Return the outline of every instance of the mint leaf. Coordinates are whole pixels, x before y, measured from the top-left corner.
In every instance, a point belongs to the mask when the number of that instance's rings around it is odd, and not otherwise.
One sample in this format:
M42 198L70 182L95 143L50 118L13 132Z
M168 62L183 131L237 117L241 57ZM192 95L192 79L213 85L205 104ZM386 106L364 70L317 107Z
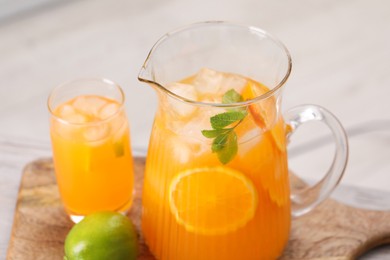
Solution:
M210 122L213 129L221 129L232 124L233 123L241 120L248 114L241 111L230 111L228 112L223 112L225 113L218 114L210 118Z
M201 131L203 136L205 136L207 138L215 138L220 135L224 134L230 131L230 127L229 129L219 129L207 130L203 130Z
M235 103L243 101L243 100L242 96L236 91L237 90L231 89L224 94L222 98L222 103L225 104Z
M234 158L237 153L238 149L237 136L235 132L233 131L232 131L227 135L227 139L221 150L220 150L217 152L218 158L223 164L227 164L229 162Z
M242 97L236 90L232 89L228 91L227 91L222 98L222 102L223 104L227 104L236 103L244 101L244 100ZM229 111L239 111L245 113L245 116L247 112L245 107L233 107L235 108L226 109Z
M229 133L220 135L215 138L212 144L212 148L211 146L212 152L217 152L223 150L226 146L226 144L228 140L230 132Z
M230 162L236 155L238 151L237 135L234 130L242 121L246 117L248 113L245 107L239 107L227 109L227 112L221 113L211 117L210 121L212 129L210 130L202 130L201 132L204 137L214 139L211 146L212 153L216 153L218 158L221 163L226 164ZM242 96L233 89L231 89L224 94L222 98L222 103L226 104L235 103L243 101ZM235 125L227 129L226 127L235 123Z

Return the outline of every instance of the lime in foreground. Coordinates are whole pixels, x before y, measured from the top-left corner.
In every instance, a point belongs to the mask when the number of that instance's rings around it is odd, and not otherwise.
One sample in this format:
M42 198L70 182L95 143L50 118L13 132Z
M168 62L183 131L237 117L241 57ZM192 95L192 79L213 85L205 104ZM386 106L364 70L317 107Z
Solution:
M115 212L99 212L87 216L80 222L73 227L67 236L65 243L65 253L64 260L129 260L136 259L138 247L137 234L133 224L127 217Z

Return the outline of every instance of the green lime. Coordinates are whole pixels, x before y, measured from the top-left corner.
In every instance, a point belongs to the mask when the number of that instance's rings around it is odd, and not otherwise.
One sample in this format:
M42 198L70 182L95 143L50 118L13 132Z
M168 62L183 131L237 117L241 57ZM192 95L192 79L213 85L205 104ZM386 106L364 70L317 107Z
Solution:
M87 216L80 222L74 226L66 237L65 246L65 255L64 260L127 260L136 259L138 246L136 230L129 218L118 213L112 212L99 212Z

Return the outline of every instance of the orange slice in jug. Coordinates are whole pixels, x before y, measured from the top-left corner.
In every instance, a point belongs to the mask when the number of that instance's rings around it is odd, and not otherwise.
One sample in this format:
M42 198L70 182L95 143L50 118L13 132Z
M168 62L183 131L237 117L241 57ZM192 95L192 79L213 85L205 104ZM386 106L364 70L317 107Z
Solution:
M285 140L285 128L284 123L281 119L277 120L277 106L276 101L274 95L267 98L254 103L249 106L249 111L255 123L264 131L270 130L276 145L281 151L285 151L286 147ZM267 87L258 82L248 81L248 84L244 88L242 92L242 96L244 100L248 100L253 99L264 94L270 90Z
M275 97L271 96L267 98L254 103L249 106L249 110L254 120L259 127L265 130L270 128L274 124L276 117L276 106ZM248 80L247 84L244 88L241 94L244 100L248 100L253 99L264 94L270 90L267 87L259 83Z
M169 188L169 203L170 209L179 224L183 225L187 231L205 235L220 235L232 232L244 226L254 217L257 206L257 192L255 187L250 179L240 172L227 167L220 166L216 167L194 168L181 172L172 179Z
M283 153L286 153L286 134L291 131L291 126L286 126L282 117L277 118L277 106L275 96L271 96L267 98L251 104L248 109L252 118L256 125L264 131L264 136L270 141L263 142L263 146L268 143L269 147L260 149L260 150L269 152L268 155L272 154L277 157L281 155L271 153L274 147ZM262 184L268 192L272 201L276 202L280 206L286 203L288 199L288 190L285 188L281 188L279 177L274 173L272 174L264 174L260 175ZM245 100L253 99L269 91L267 87L259 83L252 81L248 81L248 84L243 88L242 95ZM275 166L269 165L270 170ZM257 165L254 161L252 165ZM259 168L259 172L263 171ZM275 158L269 161L276 160Z

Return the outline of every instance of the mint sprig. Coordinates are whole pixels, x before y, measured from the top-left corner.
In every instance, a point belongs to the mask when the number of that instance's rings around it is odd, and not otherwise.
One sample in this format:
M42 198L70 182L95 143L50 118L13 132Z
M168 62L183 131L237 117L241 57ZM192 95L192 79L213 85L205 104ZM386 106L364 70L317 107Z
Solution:
M213 129L221 129L245 118L246 114L241 111L229 111L219 114L218 114L210 118L210 122Z
M237 136L234 130L242 121L246 117L248 113L245 108L232 108L223 113L218 114L210 118L211 127L214 129L210 130L202 130L202 135L213 140L211 147L212 152L217 154L218 158L222 164L227 164L234 158L237 153L238 149ZM233 89L227 91L222 98L222 103L226 104L235 103L243 101L242 96ZM232 127L226 128L231 125L233 125Z
M122 157L124 154L125 153L124 148L124 144L123 140L119 140L121 141L118 141L114 143L114 147L115 157Z

